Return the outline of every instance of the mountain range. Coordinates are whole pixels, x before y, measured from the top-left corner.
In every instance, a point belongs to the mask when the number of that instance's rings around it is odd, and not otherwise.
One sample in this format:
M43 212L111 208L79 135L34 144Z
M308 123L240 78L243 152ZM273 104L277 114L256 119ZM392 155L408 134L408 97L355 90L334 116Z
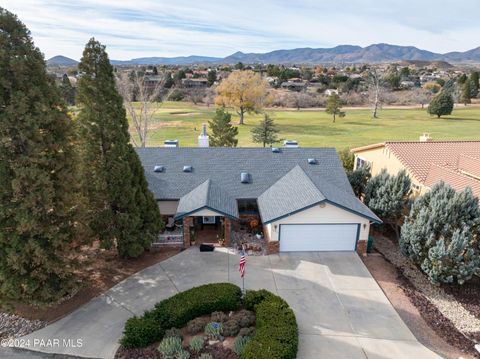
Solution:
M260 63L269 64L311 64L334 63L370 63L393 62L405 60L434 61L445 61L455 63L480 63L480 47L463 52L436 53L410 46L401 46L380 43L364 47L349 45L341 45L331 48L301 48L286 50L277 50L265 53L249 53L237 52L224 58L200 56L174 57L144 57L125 61L115 60L110 61L115 65L178 65L214 63L221 64L234 64L240 62L248 64ZM56 56L46 61L49 66L72 66L78 62L63 56Z

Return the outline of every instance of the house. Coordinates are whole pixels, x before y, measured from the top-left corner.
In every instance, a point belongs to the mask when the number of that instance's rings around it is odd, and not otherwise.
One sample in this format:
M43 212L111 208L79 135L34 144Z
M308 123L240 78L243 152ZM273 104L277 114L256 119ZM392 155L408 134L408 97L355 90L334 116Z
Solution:
M208 87L208 80L205 78L186 78L181 80L182 86L186 88L204 88Z
M338 89L326 89L324 93L327 96L332 96L334 94L339 95L339 93Z
M352 149L355 156L355 169L368 164L371 168L372 175L377 175L385 167L390 174L396 174L402 169L406 170L412 181L412 188L416 194L423 194L438 182L443 181L447 183L457 190L462 190L468 186L472 188L474 195L480 197L480 141L432 141L428 134L423 134L418 141L396 141L380 143Z
M230 244L232 235L253 222L257 224L269 253L296 251L357 251L365 253L371 222L381 222L354 194L334 148L236 148L208 147L208 137L204 127L199 138L199 147L174 147L138 148L137 152L142 162L150 189L156 198L162 215L174 219L183 230L183 246L189 246L193 227L197 238L204 231L211 231L224 238L226 246Z
M308 86L308 83L305 81L299 81L301 82L295 81L287 81L281 83L281 87L284 89L287 89L293 91L301 91L305 90Z

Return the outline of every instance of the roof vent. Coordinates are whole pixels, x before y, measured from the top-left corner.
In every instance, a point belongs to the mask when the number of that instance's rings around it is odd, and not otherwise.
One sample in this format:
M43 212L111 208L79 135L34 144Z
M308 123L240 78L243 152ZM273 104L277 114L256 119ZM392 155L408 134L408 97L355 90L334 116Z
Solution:
M161 165L157 165L155 166L154 167L154 172L164 172L165 168L165 167Z
M428 142L432 141L432 139L430 135L430 133L424 133L419 137L419 141L422 142Z
M192 172L192 166L186 165L187 166L183 166L183 172Z
M241 183L250 183L250 174L246 172L242 172L241 175Z
M308 158L308 164L313 165L317 164L318 163L316 158Z
M280 149L276 147L272 147L271 150L273 153L280 153Z
M165 140L164 143L164 147L179 147L179 141L176 139L172 140Z
M297 141L293 140L286 140L283 142L283 146L286 148L298 148L299 146Z

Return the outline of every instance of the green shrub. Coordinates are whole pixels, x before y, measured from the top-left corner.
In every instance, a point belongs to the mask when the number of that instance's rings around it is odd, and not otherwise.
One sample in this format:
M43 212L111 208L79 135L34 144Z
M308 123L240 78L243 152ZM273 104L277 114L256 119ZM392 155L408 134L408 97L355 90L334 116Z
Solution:
M149 345L162 338L165 331L154 321L145 317L137 317L135 316L126 321L124 332L124 335L120 342L125 348L145 347Z
M240 326L237 320L237 319L232 318L223 323L222 324L223 335L226 336L236 336L240 330Z
M176 337L183 338L182 334L181 333L180 329L176 328L172 328L165 331L164 338L169 337Z
M241 328L245 328L254 325L255 321L255 313L251 311L243 309L233 315L234 319L236 319L240 327Z
M412 206L410 213L405 219L401 231L401 237L399 243L402 253L419 266L432 283L455 283L462 284L471 279L476 273L480 273L480 212L479 201L468 187L462 191L456 191L448 184L441 182L432 187L430 191L415 200Z
M192 338L189 344L191 350L197 353L198 353L203 349L204 345L204 338L201 336L197 336L193 338Z
M181 338L177 337L168 337L163 339L160 343L158 347L158 350L163 357L163 358L167 359L174 358L177 353L182 350L182 342Z
M211 322L207 324L205 328L205 333L209 338L214 339L219 337L223 332L223 330L222 323L215 322Z
M208 353L202 353L199 357L199 359L213 359L212 355Z
M241 303L241 291L239 287L229 283L217 283L200 286L177 294L156 304L152 310L148 311L141 318L135 317L131 318L127 321L122 338L120 342L124 347L129 348L143 347L153 343L162 339L166 329L174 327L183 327L191 320L197 317L211 313L214 311L233 311L238 309Z
M221 311L216 311L211 314L211 322L224 322L228 320L228 315Z
M249 298L250 304L254 306L256 314L256 334L246 346L241 359L268 359L272 358L281 359L292 359L296 358L298 346L298 329L295 316L292 310L284 300L277 296L267 291L264 292L260 293L251 293ZM263 302L258 298L264 298Z
M174 89L170 94L168 97L168 101L181 101L183 100L185 96L183 92L182 91L178 89Z
M209 322L208 318L203 318L199 317L201 318L196 318L192 320L187 323L187 331L190 335L194 335L200 332L203 332L205 327Z
M233 348L233 350L240 358L243 354L246 346L251 339L250 337L242 336L238 336L235 340Z
M183 350L181 350L176 354L175 359L188 359L190 358L190 354L189 352L182 349Z
M240 336L254 337L256 333L256 331L255 327L250 327L246 328L241 328L238 334Z
M255 291L256 290L247 290L243 300L244 303L244 307L249 310L254 310L256 305L262 302L268 298L270 298L274 296L274 294L266 290L263 289Z

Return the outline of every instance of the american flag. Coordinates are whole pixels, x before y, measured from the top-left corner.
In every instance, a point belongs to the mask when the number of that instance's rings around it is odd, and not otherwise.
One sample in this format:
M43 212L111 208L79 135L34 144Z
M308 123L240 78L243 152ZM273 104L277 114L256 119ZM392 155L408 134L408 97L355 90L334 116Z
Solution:
M239 269L241 277L243 278L245 274L245 269L246 261L245 254L242 252L240 256Z

